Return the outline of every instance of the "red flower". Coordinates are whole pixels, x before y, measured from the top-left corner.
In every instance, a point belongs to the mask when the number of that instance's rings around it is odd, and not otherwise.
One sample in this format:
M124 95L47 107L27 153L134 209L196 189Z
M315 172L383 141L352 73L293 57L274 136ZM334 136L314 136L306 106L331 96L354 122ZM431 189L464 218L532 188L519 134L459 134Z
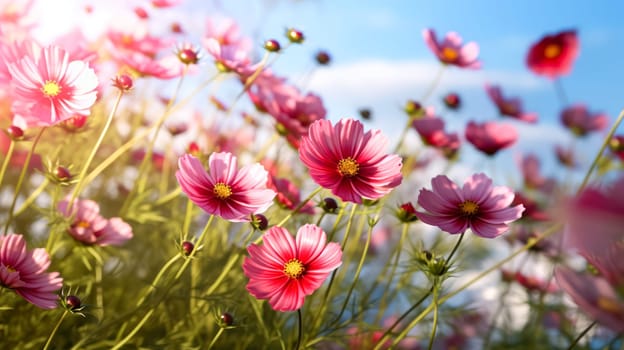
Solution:
M544 37L530 48L526 61L528 66L534 73L552 78L566 74L570 72L573 63L578 55L579 49L579 45L576 31L571 30L558 33L554 35L548 35Z

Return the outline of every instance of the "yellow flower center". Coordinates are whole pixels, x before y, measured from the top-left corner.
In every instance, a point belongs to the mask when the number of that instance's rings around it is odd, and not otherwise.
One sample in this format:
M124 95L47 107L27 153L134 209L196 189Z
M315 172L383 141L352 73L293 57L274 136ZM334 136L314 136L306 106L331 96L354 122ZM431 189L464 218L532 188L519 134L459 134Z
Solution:
M343 176L350 177L357 175L359 171L359 165L353 158L349 157L347 158L341 159L338 163L338 169L339 173Z
M479 208L478 204L473 201L469 200L465 200L467 201L462 202L459 206L460 211L463 216L473 216L478 213Z
M512 114L512 115L517 113L517 109L515 105L511 103L503 103L501 107L503 114Z
M88 228L90 227L90 223L86 221L82 221L82 220L78 222L75 226L82 228Z
M561 46L557 44L548 44L544 50L544 56L549 59L555 58L556 57L560 55L561 51Z
M58 95L61 91L61 87L54 81L46 81L46 82L41 89L41 90L47 98L48 97L54 97Z
M9 273L13 273L17 271L16 269L9 265L7 266L5 266L5 267Z
M224 183L220 182L214 185L213 192L219 199L226 199L232 195L232 191L230 186Z
M291 259L285 264L284 265L283 272L290 278L294 279L298 279L302 277L306 269L302 262L297 259Z
M454 61L458 58L459 54L456 49L448 47L445 47L442 51L442 55L446 61Z
M616 315L624 313L624 307L614 299L602 296L600 296L597 300L597 305L600 309L609 313L616 314Z

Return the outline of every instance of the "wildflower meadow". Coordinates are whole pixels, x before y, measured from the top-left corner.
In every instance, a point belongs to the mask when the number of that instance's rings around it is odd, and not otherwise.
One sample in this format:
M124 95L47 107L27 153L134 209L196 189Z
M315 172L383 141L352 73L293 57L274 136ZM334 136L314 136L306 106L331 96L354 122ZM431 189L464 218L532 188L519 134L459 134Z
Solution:
M624 341L624 134L619 127L624 114L611 115L565 89L562 79L573 80L580 55L585 53L581 28L567 27L541 33L513 57L530 83L550 86L545 102L558 112L548 117L502 80L482 79L477 90L489 106L479 117L463 111L473 94L462 94L463 79L488 70L487 44L447 28L419 27L402 46L426 50L427 69L418 74L428 85L393 105L395 117L386 116L362 97L361 105L345 114L333 102L351 94L346 88L329 97L314 90L314 81L341 59L328 47L310 46L316 42L294 16L277 20L283 29L269 33L227 11L226 1L163 0L95 1L0 0L0 349L623 349ZM542 142L537 130L551 119L550 130L566 136L569 142L529 153L516 145ZM269 17L276 4L295 7L315 0L257 1L244 11ZM357 87L375 92L387 89L382 65L368 71L380 73L379 85ZM346 86L345 77L328 77L329 85ZM305 62L293 60L304 50L309 53Z

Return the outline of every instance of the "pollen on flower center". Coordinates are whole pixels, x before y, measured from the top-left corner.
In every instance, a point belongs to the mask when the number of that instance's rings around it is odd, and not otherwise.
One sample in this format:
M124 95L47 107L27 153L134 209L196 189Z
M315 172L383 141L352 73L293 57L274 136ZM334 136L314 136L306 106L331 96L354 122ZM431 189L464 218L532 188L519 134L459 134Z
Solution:
M82 220L80 221L74 226L82 228L86 228L90 227L90 223L86 221L82 221Z
M624 310L621 305L617 304L619 303L613 299L606 297L598 297L597 301L597 305L601 310L614 314L621 314Z
M560 45L556 44L548 44L544 50L544 56L547 58L553 58L557 57L561 53L561 49Z
M220 182L214 185L213 192L219 199L226 199L232 195L232 191L230 186L224 183Z
M46 81L46 82L41 89L42 92L48 97L54 97L58 95L61 91L61 88L56 81Z
M289 260L286 264L284 264L283 272L290 278L294 279L298 279L302 277L306 269L302 262L297 259L294 259L294 258Z
M459 204L459 208L462 215L467 216L473 216L478 213L479 208L478 204L473 201L469 200L467 200Z
M448 61L455 61L458 57L459 55L456 49L448 47L445 47L442 51L442 56Z
M338 163L338 169L339 173L343 176L350 177L357 175L359 171L359 165L353 158L349 157L347 158L341 159Z

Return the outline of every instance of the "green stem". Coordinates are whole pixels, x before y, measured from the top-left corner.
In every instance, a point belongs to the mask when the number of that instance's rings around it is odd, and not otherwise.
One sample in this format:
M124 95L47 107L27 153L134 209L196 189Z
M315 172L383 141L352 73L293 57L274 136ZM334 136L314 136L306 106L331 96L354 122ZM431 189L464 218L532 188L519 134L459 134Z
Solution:
M31 158L35 151L36 146L38 143L43 133L47 129L43 126L37 135L34 140L31 149L27 155L16 185L15 190L14 196L9 210L9 216L5 225L4 230L4 234L6 235L9 227L14 215L13 214L18 196L25 177L27 171L30 165Z
M137 303L137 307L141 305L149 295L151 293L155 290L160 280L164 274L181 256L180 254L177 254L171 258L160 270L153 281L150 285L149 289L146 291L145 295L142 296Z
M387 275L388 277L388 281L384 287L380 301L380 305L378 314L376 320L375 324L377 324L381 319L383 315L383 311L385 310L387 297L396 271L396 269L399 263L402 250L403 243L407 234L409 226L408 222L402 225L402 230L399 242L396 249L393 263L391 268L391 272ZM388 263L383 268L381 276L385 276L388 268ZM376 288L377 283L375 283L371 291L374 291L374 288ZM389 258L388 262L392 260Z
M9 144L9 149L8 149L3 162L2 167L0 170L0 185L2 182L7 168L14 151L15 147L15 141L11 140Z
M22 204L19 209L15 212L14 216L18 216L34 202L43 191L49 183L49 181L46 177L42 182L29 196Z
M111 350L117 350L121 348L123 346L138 332L151 316L154 312L156 308L151 308L146 314L143 318L128 335L116 344Z
M624 108L620 113L618 117L605 138L589 169L588 170L582 182L577 191L577 194L581 192L586 186L602 155L602 154L608 145L613 136L624 118Z
M596 325L596 322L594 321L583 330L574 340L567 349L569 350L573 349L586 334Z
M60 326L64 319L67 315L69 312L68 310L64 310L64 311L61 317L57 323L48 337L46 342L43 348L43 350L47 350L52 340Z
M217 288L225 278L236 262L240 256L240 255L241 254L237 253L233 255L232 255L226 264L221 273L205 294L207 295L211 295Z
M465 234L465 232L462 232L459 238L451 252L447 258L445 262L446 267L448 270L448 266L451 261L452 258L456 252L461 243L463 238Z
M294 349L297 350L299 350L301 342L302 336L302 316L301 309L297 309L298 321L298 335L296 344Z
M291 210L289 214L279 222L276 226L280 227L284 225L290 218L300 210L317 194L323 189L322 187L318 187L303 200L292 210Z
M435 285L433 295L433 302L434 310L433 319L433 323L429 341L428 350L432 350L434 342L437 329L438 319L438 300L439 290L438 281L436 281L434 285Z
M208 350L212 349L212 348L223 332L224 330L223 326L222 328L221 326L219 330L216 334L211 341L207 349Z
M206 234L209 230L209 228L214 219L214 215L211 215L208 221L196 242L195 241L195 246L196 248L192 250L191 255L190 253L188 257L178 271L175 276L174 279L175 280L179 279L187 267L188 265L193 259L198 249L197 249L201 244Z
M98 139L92 149L90 154L87 159L79 175L79 179L72 193L71 198L69 202L67 212L71 212L72 207L75 200L78 196L82 190L86 183L85 180L86 174L90 165L93 160L109 129L122 97L124 93L122 90L120 90L115 101L110 113L109 114L104 127L101 132Z

